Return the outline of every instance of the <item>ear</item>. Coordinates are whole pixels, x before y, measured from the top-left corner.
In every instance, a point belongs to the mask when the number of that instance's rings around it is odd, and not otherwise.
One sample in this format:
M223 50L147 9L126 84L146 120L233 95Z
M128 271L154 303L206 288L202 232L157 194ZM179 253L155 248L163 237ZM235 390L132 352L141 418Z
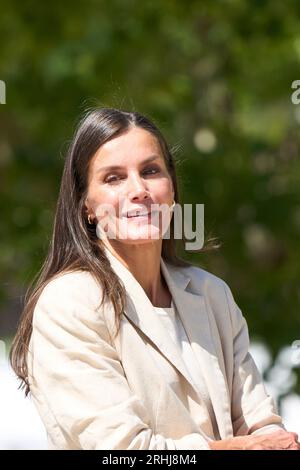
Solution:
M86 215L86 216L89 214L93 215L90 213L92 212L91 209L91 205L88 197L87 196L84 202L84 211Z

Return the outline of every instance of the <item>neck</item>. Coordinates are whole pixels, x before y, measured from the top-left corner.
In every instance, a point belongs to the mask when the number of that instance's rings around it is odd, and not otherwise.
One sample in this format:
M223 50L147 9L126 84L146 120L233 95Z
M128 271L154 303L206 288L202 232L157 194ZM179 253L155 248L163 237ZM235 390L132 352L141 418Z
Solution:
M106 242L105 244L110 251L132 274L143 289L151 302L154 306L169 307L171 301L171 297L160 268L161 251L162 247L162 241L160 240L156 243L148 243L137 245L128 245L118 242L111 243Z

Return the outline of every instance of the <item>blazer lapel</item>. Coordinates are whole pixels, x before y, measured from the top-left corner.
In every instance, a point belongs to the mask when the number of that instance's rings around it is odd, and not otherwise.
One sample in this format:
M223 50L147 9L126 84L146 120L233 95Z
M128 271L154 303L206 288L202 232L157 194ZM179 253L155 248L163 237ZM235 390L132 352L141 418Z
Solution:
M170 289L179 314L199 365L211 399L221 439L225 438L232 435L232 426L231 419L230 402L228 398L228 391L223 373L220 366L205 302L204 296L187 290L189 286L190 278L183 270L180 271L172 266L168 265L162 260L162 265L163 273ZM182 286L178 289L176 286ZM222 395L222 400L219 399Z

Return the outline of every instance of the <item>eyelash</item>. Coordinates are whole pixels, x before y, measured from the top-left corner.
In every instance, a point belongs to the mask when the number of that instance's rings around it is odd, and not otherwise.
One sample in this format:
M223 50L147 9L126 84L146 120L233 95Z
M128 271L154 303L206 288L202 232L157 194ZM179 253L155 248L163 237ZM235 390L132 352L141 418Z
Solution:
M111 178L116 178L116 175L112 175L112 177L109 177L105 178L105 183L109 184L111 183L113 183L118 180L114 179ZM151 174L155 174L159 172L160 170L157 168L151 168L147 170L144 171L154 171L154 173L149 173Z

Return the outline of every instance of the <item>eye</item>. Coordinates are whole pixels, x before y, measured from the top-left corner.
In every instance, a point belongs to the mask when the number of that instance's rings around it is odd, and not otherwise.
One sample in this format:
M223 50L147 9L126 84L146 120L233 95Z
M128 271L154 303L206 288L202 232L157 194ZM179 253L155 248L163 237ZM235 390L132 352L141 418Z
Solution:
M104 180L105 183L108 184L115 184L119 182L122 178L122 176L114 174L110 175L108 175ZM160 168L156 167L157 166L152 166L142 171L143 175L149 175L156 174L160 172Z
M151 174L155 174L159 172L161 170L157 167L151 167L149 168L142 173Z
M106 178L105 179L105 183L111 184L117 182L120 178L119 176L115 175L111 175Z

